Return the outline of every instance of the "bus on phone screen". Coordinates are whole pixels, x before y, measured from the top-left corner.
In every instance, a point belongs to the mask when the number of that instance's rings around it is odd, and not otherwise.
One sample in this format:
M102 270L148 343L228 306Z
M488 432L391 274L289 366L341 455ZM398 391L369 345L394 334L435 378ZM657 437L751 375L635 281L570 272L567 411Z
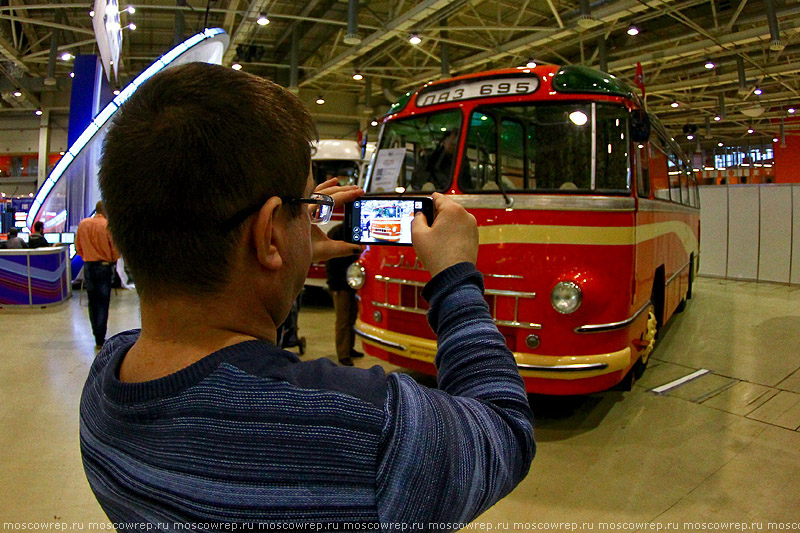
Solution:
M484 274L486 302L514 357L529 392L549 394L583 394L631 384L644 371L655 343L655 333L689 300L699 261L699 204L695 178L685 155L627 84L606 73L579 66L542 66L477 73L427 84L396 103L385 118L375 154L365 181L366 196L445 193L468 209L478 220L480 244L477 268ZM349 283L360 291L359 318L355 327L368 353L397 365L432 373L437 340L426 321L427 305L420 292L430 278L410 248L370 245L349 271Z

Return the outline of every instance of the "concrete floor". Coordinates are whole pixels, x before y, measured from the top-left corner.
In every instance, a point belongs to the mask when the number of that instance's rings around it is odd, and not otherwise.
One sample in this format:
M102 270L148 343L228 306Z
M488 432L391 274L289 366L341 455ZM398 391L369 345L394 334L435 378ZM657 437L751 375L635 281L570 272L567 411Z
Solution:
M657 528L686 531L733 528L737 522L751 529L776 530L800 526L800 288L699 278L691 305L664 330L647 371L631 392L611 391L584 397L562 398L531 396L537 418L538 453L528 478L511 494L479 518L472 528L647 531ZM94 353L85 300L78 292L67 304L49 309L21 310L1 309L0 352L0 521L6 529L41 527L79 529L108 525L85 480L80 459L78 439L78 401ZM300 329L313 355L334 358L333 310L318 297L301 310ZM138 326L138 300L133 292L119 291L113 295L109 334ZM711 372L660 395L650 390L700 369ZM366 356L358 365L393 367Z

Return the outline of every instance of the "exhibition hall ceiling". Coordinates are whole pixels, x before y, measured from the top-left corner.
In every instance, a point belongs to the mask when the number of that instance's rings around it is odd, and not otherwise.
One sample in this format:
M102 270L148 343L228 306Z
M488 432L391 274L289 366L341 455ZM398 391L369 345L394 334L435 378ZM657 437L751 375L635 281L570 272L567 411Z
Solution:
M425 0L421 1L275 0L148 0L129 4L122 0L119 7L123 29L119 85L123 85L178 42L206 27L223 27L231 37L231 45L222 62L228 67L238 62L244 70L289 85L295 80L301 90L321 94L354 93L362 104L369 102L377 115L387 110L386 102L429 80L495 68L522 66L531 61L541 64L578 64L601 68L633 84L638 62L644 75L647 105L678 135L686 124L696 125L701 138L744 139L753 128L752 139L778 136L781 116L787 118L787 134L793 134L792 110L800 109L800 0ZM0 110L9 113L33 111L47 101L46 92L69 86L70 55L96 53L92 27L92 2L0 0ZM297 77L292 76L293 40L296 44ZM408 41L414 33L421 39L417 45ZM353 79L356 70L365 78Z

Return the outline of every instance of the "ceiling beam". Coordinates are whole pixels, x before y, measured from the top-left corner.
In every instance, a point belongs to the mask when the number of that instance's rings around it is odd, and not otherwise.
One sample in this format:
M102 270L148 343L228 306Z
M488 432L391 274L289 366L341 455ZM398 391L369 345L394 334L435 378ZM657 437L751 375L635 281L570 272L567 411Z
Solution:
M315 72L307 76L300 82L300 86L307 85L344 66L348 65L361 56L366 54L392 38L397 32L407 32L414 29L423 21L444 7L456 8L467 3L469 0L426 0L411 9L401 14L388 23L385 29L379 30L366 37L360 44L353 47L349 50L326 62Z
M0 15L0 20L8 20L13 22L17 22L49 27L79 33L94 35L94 31L90 29L78 27L37 19L12 15Z
M671 93L677 90L684 89L696 89L704 87L715 87L734 83L738 83L738 72L732 72L728 74L714 76L710 76L704 79L692 79L676 81L648 87L646 89L648 95ZM794 74L800 71L800 63L794 63L764 67L761 72L766 75L785 75Z

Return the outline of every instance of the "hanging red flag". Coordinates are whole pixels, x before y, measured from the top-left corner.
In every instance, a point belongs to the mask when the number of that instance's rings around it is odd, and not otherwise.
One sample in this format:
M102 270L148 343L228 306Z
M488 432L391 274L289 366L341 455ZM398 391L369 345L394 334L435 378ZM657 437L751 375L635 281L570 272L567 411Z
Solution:
M640 62L637 62L636 67L636 72L634 80L635 84L641 89L642 93L643 100L645 96L645 88L643 72L642 66Z

